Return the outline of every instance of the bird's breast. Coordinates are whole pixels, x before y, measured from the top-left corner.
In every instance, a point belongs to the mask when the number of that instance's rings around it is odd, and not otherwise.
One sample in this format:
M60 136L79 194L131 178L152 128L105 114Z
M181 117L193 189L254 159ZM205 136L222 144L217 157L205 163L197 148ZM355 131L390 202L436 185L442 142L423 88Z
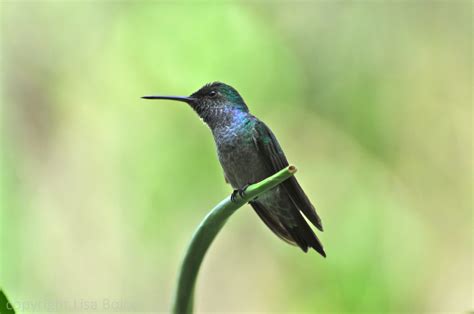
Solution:
M236 189L241 188L246 185L257 182L265 178L262 161L254 142L253 136L253 132L247 128L241 127L229 127L214 133L219 160L225 173L227 179L232 186Z

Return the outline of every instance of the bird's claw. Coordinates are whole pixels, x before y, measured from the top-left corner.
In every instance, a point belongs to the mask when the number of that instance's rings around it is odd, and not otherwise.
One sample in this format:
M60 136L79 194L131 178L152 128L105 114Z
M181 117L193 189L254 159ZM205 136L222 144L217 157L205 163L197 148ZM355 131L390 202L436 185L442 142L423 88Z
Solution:
M238 193L238 190L233 190L233 191L230 197L231 201L231 202L235 202L236 197Z
M240 189L234 190L231 195L230 198L232 202L236 202L236 198L238 194L242 199L245 195L245 191L249 186L249 184L246 184L245 186Z
M246 184L245 186L238 190L238 194L242 197L244 197L246 193L245 194L246 189L250 186L250 184Z

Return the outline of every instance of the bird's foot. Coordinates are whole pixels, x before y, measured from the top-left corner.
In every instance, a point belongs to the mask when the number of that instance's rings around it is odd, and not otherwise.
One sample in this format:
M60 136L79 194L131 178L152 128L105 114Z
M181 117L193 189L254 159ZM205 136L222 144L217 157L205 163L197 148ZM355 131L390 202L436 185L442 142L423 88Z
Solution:
M245 191L250 185L251 184L246 184L245 186L240 189L234 190L231 195L231 197L230 197L232 202L236 202L236 198L238 194L242 199L245 195Z
M238 190L238 194L242 197L246 196L245 195L245 192L246 190L250 185L251 184L246 184L245 186Z
M238 190L233 190L233 191L230 197L231 201L232 202L236 202L236 197L238 194Z

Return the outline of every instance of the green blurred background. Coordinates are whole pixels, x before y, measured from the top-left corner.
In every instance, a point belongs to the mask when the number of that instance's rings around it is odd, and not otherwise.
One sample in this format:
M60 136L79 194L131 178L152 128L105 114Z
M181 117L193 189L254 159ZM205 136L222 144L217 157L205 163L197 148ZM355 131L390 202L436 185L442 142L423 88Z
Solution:
M197 286L196 304L197 312L464 312L473 308L472 213L472 85L473 6L471 1L248 2L131 2L1 1L1 31L1 214L0 284L21 312L32 311L31 304L44 304L35 310L69 312L84 310L96 303L99 312L107 311L103 302L114 302L117 311L168 311L181 257L195 227L212 206L232 192L224 181L210 132L187 106L173 103L141 101L140 96L154 93L188 95L205 83L217 80L229 83L239 90L253 112L275 131L291 162L300 168L297 177L321 214L326 230L321 236L328 259L285 245L268 230L248 205L242 208L224 228L206 258Z

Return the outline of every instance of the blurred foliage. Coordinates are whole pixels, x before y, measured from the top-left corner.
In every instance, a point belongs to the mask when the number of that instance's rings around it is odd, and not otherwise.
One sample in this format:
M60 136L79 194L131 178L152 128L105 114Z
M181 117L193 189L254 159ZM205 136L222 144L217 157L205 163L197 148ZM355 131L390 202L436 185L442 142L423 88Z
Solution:
M0 288L0 313L5 314L15 314L15 311L10 303L8 299L2 290Z
M4 1L0 3L2 87L1 91L0 254L0 281L19 312L34 311L33 305L65 313L97 307L102 311L114 310L168 310L180 259L195 226L214 204L230 193L216 158L211 134L186 105L140 101L139 96L152 93L188 95L209 81L219 80L237 87L254 113L272 127L290 159L300 170L297 176L322 216L325 227L322 239L328 254L327 260L286 245L272 235L247 205L234 216L210 251L197 286L196 305L198 312L278 311L283 312L461 312L472 308L472 44L472 1L309 2L130 2Z

